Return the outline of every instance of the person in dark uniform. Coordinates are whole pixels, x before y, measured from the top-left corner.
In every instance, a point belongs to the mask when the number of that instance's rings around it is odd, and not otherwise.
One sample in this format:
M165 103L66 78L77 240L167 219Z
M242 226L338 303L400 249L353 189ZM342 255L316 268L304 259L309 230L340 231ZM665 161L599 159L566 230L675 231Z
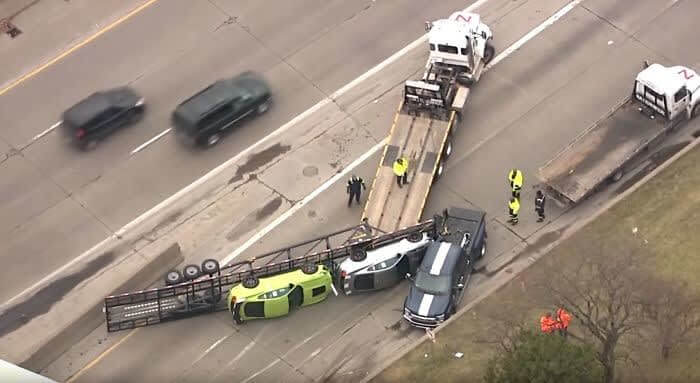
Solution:
M545 208L546 198L544 194L541 190L536 191L535 206L535 210L538 215L537 223L538 222L542 222L545 218Z
M347 183L347 192L349 195L348 203L348 207L352 205L353 196L358 204L360 204L360 200L361 192L364 188L366 191L366 186L362 178L358 177L353 174Z

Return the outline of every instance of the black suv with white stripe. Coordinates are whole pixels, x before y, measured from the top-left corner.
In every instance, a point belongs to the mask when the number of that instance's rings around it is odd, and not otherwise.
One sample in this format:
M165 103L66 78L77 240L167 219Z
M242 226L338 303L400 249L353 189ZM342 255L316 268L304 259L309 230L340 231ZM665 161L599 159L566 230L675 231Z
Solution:
M443 215L442 230L437 239L429 245L415 276L406 275L411 282L408 295L404 303L404 317L411 325L421 328L435 328L454 314L463 296L476 262L485 255L487 238L485 212L458 208L452 208Z

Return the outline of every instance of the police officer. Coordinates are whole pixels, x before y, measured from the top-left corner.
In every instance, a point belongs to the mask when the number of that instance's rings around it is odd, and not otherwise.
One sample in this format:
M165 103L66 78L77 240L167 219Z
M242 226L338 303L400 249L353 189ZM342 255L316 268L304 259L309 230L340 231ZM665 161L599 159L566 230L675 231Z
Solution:
M520 203L518 198L512 197L509 201L508 208L509 206L509 214L510 218L508 222L512 224L512 225L516 225L518 222L518 215L520 208Z
M399 187L402 187L402 184L408 184L407 179L408 161L405 157L397 158L393 165L393 171L397 178L397 183Z
M523 173L518 169L514 168L510 170L508 176L508 180L510 184L512 192L512 197L520 199L520 192L522 188L524 180Z
M535 210L538 215L537 223L538 222L542 222L545 218L545 212L544 214L545 208L546 198L542 191L538 190L536 193L535 204Z
M348 207L352 205L353 196L358 204L360 204L360 198L362 189L366 190L366 186L362 178L358 177L353 174L347 183L347 193L349 194Z

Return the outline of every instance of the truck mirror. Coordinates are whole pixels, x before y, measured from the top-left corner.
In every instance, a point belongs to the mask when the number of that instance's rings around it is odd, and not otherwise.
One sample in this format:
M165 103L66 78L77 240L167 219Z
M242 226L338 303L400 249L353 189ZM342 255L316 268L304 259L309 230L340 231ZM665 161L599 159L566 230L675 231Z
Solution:
M427 32L431 30L432 28L432 22L428 21L426 21L425 24L425 31Z
M458 290L459 289L463 289L464 288L464 284L461 283L457 285Z
M484 30L483 32L482 30L481 35L484 40L485 38L486 40L487 36Z

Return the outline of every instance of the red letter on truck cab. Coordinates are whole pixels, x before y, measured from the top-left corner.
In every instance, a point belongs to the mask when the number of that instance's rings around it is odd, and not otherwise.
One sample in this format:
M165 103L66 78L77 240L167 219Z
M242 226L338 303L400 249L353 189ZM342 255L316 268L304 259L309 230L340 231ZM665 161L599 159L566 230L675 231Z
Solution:
M694 74L689 72L687 69L682 69L677 73L683 75L683 77L686 79L684 80L689 80L694 77Z

